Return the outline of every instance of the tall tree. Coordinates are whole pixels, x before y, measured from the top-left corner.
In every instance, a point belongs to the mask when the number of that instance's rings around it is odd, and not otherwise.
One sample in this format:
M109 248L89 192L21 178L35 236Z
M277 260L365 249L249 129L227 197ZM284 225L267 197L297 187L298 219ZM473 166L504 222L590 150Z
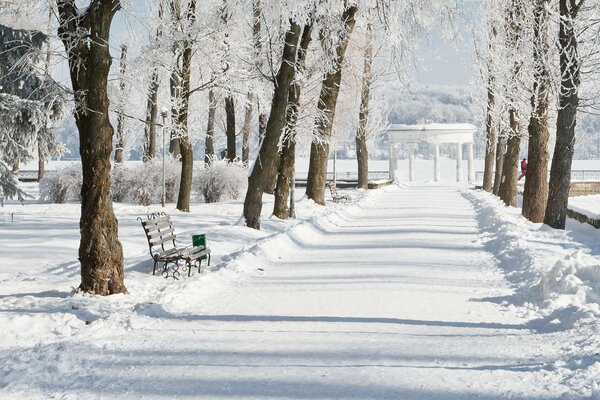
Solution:
M559 32L560 68L561 77L560 90L558 95L559 107L557 118L557 133L550 174L549 190L547 206L545 213L544 222L552 227L560 229L565 228L569 192L571 177L571 168L575 144L575 129L577 121L577 112L579 104L580 68L580 61L578 51L577 33L575 27L575 22L579 12L585 0L559 0L560 25Z
M236 129L235 106L234 97L228 94L225 98L226 129L227 146L226 149L226 160L233 161L237 157L236 146Z
M123 163L124 159L124 149L125 145L124 128L125 120L124 111L125 91L126 87L125 82L127 52L127 45L121 45L121 55L119 69L119 87L121 94L120 105L119 103L117 114L117 127L116 136L117 140L114 158L116 163Z
M531 101L532 111L528 128L529 136L528 161L523 200L522 214L531 221L537 223L543 222L545 213L548 193L548 169L549 155L548 150L549 132L548 123L550 79L550 72L548 67L550 48L548 32L550 19L549 11L550 7L550 0L536 0L534 5L533 42L534 84Z
M92 0L86 8L78 8L75 0L58 0L59 23L58 34L64 45L68 58L71 81L75 97L76 107L74 115L79 133L83 179L81 192L82 204L80 223L81 240L79 250L79 259L81 263L81 281L80 289L86 292L102 295L106 295L125 292L122 247L118 239L118 224L113 211L110 190L110 156L112 148L113 130L109 118L109 101L107 95L107 80L111 64L111 57L108 46L111 23L115 14L121 7L120 0Z
M278 148L280 137L286 121L286 111L290 87L294 79L298 44L301 33L301 26L293 21L290 21L290 26L285 35L282 58L276 78L276 84L273 97L271 110L267 124L264 138L260 148L258 157L255 162L248 180L248 186L244 204L244 215L246 226L256 229L260 229L260 216L262 208L262 196L265 189L273 182L278 166Z
M157 66L153 66L147 95L146 110L146 115L144 131L144 151L143 160L144 162L152 159L156 156L157 142L157 134L158 104L158 94L160 82ZM158 17L159 25L156 31L156 40L158 41L162 34L163 3L162 0L159 4Z
M521 129L519 108L518 104L519 84L522 73L523 62L522 55L523 31L524 5L521 0L511 0L507 14L507 32L508 48L513 56L509 58L512 63L511 87L507 93L509 105L508 113L509 115L509 127L506 152L505 151L499 191L499 195L506 205L515 207L517 194L518 164L522 134Z
M290 188L293 183L293 177L295 169L295 160L296 130L302 85L300 81L296 79L290 88L286 118L285 129L280 154L280 159L275 196L273 215L281 219L287 219L291 217L289 204ZM304 26L300 42L296 64L296 76L301 75L305 69L306 59L308 52L308 48L311 42L313 25L311 23Z
M178 76L178 80L181 84L180 91L180 98L176 115L177 117L176 123L179 129L179 142L182 166L177 204L177 209L186 212L190 212L190 203L193 174L193 148L189 134L188 121L190 98L190 87L192 60L193 54L192 42L189 37L182 41L181 69L177 70ZM196 17L196 0L190 0L187 7L186 16L187 23L191 26L194 25Z
M214 142L214 137L215 123L217 107L214 90L210 89L208 93L208 112L207 127L205 139L205 155L204 160L207 165L211 164L214 159L215 155Z
M497 30L493 22L489 22L488 35L488 48L490 52L486 57L487 87L486 125L486 148L484 166L483 189L488 192L492 192L493 188L494 168L496 156L496 150L498 137L496 129L498 124L494 120L494 110L496 105L495 90L495 85L496 81L495 72L493 67L495 59L492 54L493 45L497 36Z
M359 114L358 127L355 139L358 168L358 187L364 189L368 189L368 159L369 161L367 142L367 128L369 113L369 100L373 76L372 72L373 54L373 28L370 21L366 27L366 43L364 51L364 64L362 80L361 99Z
M351 34L354 28L356 21L357 6L353 5L344 10L340 17L345 27L335 45L332 69L324 75L317 107L319 115L316 125L316 138L312 141L310 155L306 194L308 198L321 205L325 204L324 194L325 188L329 150L329 142L332 135L333 123L342 75L342 65Z

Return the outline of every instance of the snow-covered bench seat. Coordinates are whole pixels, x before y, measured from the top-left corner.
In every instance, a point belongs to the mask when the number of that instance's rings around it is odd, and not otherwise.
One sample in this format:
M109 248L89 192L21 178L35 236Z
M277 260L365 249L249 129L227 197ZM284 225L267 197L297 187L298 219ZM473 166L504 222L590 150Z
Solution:
M147 238L150 254L154 261L153 274L154 276L158 266L162 263L162 274L165 278L172 277L176 279L180 276L179 267L180 269L179 261L184 262L183 271L187 270L190 277L192 267L197 267L200 273L201 261L207 258L207 264L210 265L210 249L206 246L202 245L198 246L178 246L176 242L176 236L174 227L170 217L164 213L157 213L149 214L147 219L137 218L141 223Z

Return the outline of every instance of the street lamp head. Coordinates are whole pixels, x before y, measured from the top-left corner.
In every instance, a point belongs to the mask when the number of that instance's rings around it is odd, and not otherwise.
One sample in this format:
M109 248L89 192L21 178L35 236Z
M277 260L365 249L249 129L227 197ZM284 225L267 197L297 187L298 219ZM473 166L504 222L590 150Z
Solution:
M168 115L168 110L167 108L163 108L161 111L161 114L162 118L166 118Z

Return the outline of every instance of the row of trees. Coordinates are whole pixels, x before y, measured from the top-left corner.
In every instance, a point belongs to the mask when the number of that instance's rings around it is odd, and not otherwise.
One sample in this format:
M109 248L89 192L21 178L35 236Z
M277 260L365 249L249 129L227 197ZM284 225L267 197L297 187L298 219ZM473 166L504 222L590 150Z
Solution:
M536 0L532 1L518 0L490 1L485 2L485 14L487 18L487 33L478 50L483 80L487 88L486 126L487 144L483 188L498 195L508 206L516 206L518 163L522 137L528 137L528 165L523 200L522 215L534 222L544 222L552 227L564 229L570 183L571 164L575 147L575 134L578 112L589 110L595 102L593 96L584 95L586 102L581 101L581 93L595 87L598 63L598 3L584 0ZM548 178L552 129L556 130L554 149ZM585 79L582 87L582 75Z
M119 44L120 64L114 89L109 83L112 61L110 39L111 23L123 6L127 15L135 16L137 11L118 0L58 0L49 7L56 17L58 38L62 42L68 63L83 172L80 230L81 290L102 295L126 292L123 280L123 255L110 194L111 154L115 134L110 120L111 104L108 97L128 96L142 82L143 101L120 98L112 109L118 114L117 161L121 159L124 145L123 124L126 119L141 121L144 127L145 160L155 157L159 105L165 97L169 105L170 152L181 157L181 180L177 208L189 212L193 164L191 129L199 128L190 122L193 105L203 104L207 116L204 137L206 162L214 157L215 120L218 110L223 109L226 118L227 160L236 159L236 112L243 108L242 159L252 165L244 205L244 216L247 226L259 229L263 192L276 193L275 216L289 218L289 185L292 179L296 143L310 144L310 161L307 196L319 204L323 204L329 147L337 125L349 119L357 120L356 141L360 165L359 185L365 188L368 168L367 139L373 130L369 122L371 90L385 53L397 61L416 44L416 37L424 33L440 15L450 15L456 8L452 1L423 0L415 1L378 0L291 0L287 1L235 0L151 0L152 17L146 21L150 39L142 54L132 59L131 51ZM358 108L350 114L338 115L337 104L352 96L360 99ZM249 151L252 125L257 119L259 152L252 164ZM346 75L353 69L348 60L359 53L360 67L354 69L358 84L353 94ZM29 0L10 7L41 7L46 1Z

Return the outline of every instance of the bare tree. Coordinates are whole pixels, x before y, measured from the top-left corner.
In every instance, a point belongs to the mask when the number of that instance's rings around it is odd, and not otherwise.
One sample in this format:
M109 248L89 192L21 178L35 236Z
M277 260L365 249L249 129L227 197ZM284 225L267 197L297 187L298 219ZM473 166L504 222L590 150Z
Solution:
M118 104L117 119L116 144L114 157L115 163L123 163L124 159L124 149L125 145L124 130L125 117L124 115L125 87L126 89L125 81L127 50L127 45L121 45L121 53L119 69L119 88L121 93L121 97L119 105Z
M214 141L215 120L217 108L214 90L210 89L208 93L208 112L207 127L205 141L205 155L204 159L206 165L211 164L215 156Z
M113 211L110 190L110 155L112 148L113 130L109 118L109 101L107 95L107 80L111 64L108 42L112 19L121 6L119 0L92 0L87 8L79 9L76 5L76 0L58 0L59 24L58 34L63 43L67 53L71 80L76 102L75 117L79 133L83 178L81 193L82 207L80 222L81 240L79 250L79 259L81 263L81 290L95 294L106 295L125 292L122 247L118 239L118 225Z
M359 112L359 116L358 127L355 140L356 144L357 161L358 165L358 187L364 189L368 189L368 162L369 158L367 144L367 126L369 114L369 99L373 76L372 72L373 56L373 27L369 21L366 28L366 43L364 51L364 67L362 80L361 101Z
M550 46L548 32L550 19L549 10L549 0L536 0L534 5L533 44L534 81L531 101L532 111L528 128L529 136L528 161L523 200L522 214L531 221L537 223L543 222L545 213L548 193L548 164L549 160L548 145L549 138L548 117L550 102L549 98L550 82L549 60Z
M575 144L575 129L577 121L577 112L579 104L580 70L580 61L578 51L578 42L575 21L585 0L559 0L560 25L559 32L560 66L561 79L560 90L558 95L559 107L557 118L557 129L556 140L551 167L547 207L545 213L544 222L552 227L560 229L565 229L567 207L571 177L571 167Z
M335 54L331 71L327 72L324 77L317 107L319 115L316 125L316 136L311 145L310 158L306 193L308 198L321 205L325 204L324 194L327 169L327 161L329 153L329 143L332 133L333 123L342 75L342 65L351 34L354 28L356 21L355 17L358 10L357 6L353 5L345 9L341 17L344 29L335 46Z
M286 111L290 87L295 77L295 68L298 44L301 33L301 26L293 21L290 21L290 27L286 32L281 62L276 78L276 83L270 115L266 126L265 135L261 145L258 157L254 164L252 171L248 179L248 187L244 203L244 215L246 226L256 229L260 229L260 216L262 208L262 195L267 186L273 182L278 166L278 148L280 137L286 121Z
M286 117L285 130L280 153L280 159L275 196L273 215L281 219L287 219L291 217L289 204L290 188L293 183L293 177L295 169L296 141L296 128L302 88L302 84L296 79L290 89ZM304 25L298 53L296 65L297 74L303 73L305 69L306 60L308 49L312 39L313 24Z

